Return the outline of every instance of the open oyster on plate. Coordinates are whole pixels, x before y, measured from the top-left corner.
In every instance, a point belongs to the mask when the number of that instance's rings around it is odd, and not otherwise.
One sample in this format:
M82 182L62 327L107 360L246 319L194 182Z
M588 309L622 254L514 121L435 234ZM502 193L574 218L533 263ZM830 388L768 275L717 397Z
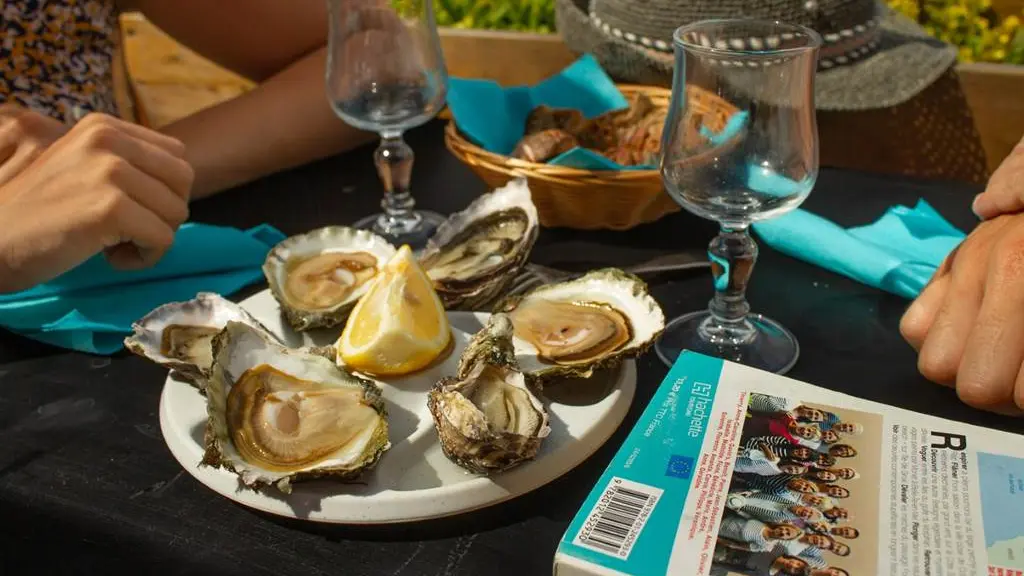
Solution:
M133 324L133 334L125 338L125 346L129 351L170 369L178 376L202 390L209 373L213 358L211 340L231 321L241 322L251 326L270 339L275 339L264 326L237 304L214 293L201 292L192 300L165 304L155 309Z
M435 290L448 310L473 310L493 301L514 278L527 260L539 233L538 214L525 179L518 178L501 187L478 198L464 210L453 215L440 225L418 259L434 285Z
M264 262L263 269L271 291L292 328L299 331L322 327L331 327L342 324L358 299L364 294L380 267L396 253L396 248L383 238L368 231L341 226L330 226L287 238L272 249Z
M443 378L428 394L428 407L433 417L443 452L450 460L470 471L486 474L504 471L534 457L537 453L543 440L550 432L547 412L541 401L530 391L523 373L518 369L513 342L513 326L507 316L498 314L491 316L487 326L473 337L461 357L456 377Z
M208 420L203 465L222 467L238 474L244 486L255 489L271 485L288 494L294 481L326 477L349 481L373 467L390 446L386 408L376 384L346 372L328 359L301 349L287 348L270 340L246 324L231 322L213 341L214 361L207 389Z
M651 346L664 329L665 321L663 312L640 278L616 268L593 270L577 279L538 287L525 294L509 297L497 306L496 312L507 313L514 327L520 366L534 384L541 385L559 378L588 378L599 369L613 367L624 359L641 354Z

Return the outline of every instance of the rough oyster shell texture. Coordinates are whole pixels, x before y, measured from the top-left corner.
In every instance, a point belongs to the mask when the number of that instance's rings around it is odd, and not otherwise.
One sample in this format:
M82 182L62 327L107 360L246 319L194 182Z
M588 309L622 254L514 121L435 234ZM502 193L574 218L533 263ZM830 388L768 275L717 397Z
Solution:
M132 325L133 333L125 339L124 344L128 350L169 369L176 375L202 390L209 373L213 358L211 340L231 321L243 322L253 327L271 339L275 339L266 328L241 307L215 293L201 292L194 299L182 302L173 302L158 307Z
M324 477L349 481L374 466L389 447L387 413L379 388L372 382L346 372L324 357L299 349L287 348L266 338L258 331L242 323L230 322L213 341L214 361L207 387L208 420L203 465L224 468L237 474L243 486L256 490L269 485L276 486L281 492L291 493L291 482Z
M495 312L508 314L514 326L520 367L537 386L550 384L558 378L588 378L597 370L615 366L624 359L641 354L653 344L665 327L664 314L640 278L616 268L593 270L577 279L538 287L524 294L507 298L496 307Z
M490 474L505 471L535 457L543 440L550 432L547 412L543 404L528 387L524 374L518 369L513 342L513 325L506 315L496 314L491 317L487 325L472 338L461 358L456 376L443 378L428 394L428 407L433 417L443 451L447 458L462 467L475 473Z
M269 252L263 266L263 271L273 295L292 328L299 331L336 326L344 322L355 303L365 292L379 268L396 253L396 248L383 238L368 231L341 226L329 226L285 239Z
M523 267L539 234L538 214L525 179L517 178L505 185L476 199L464 210L453 215L440 225L418 259L421 265L433 282L435 290L448 310L472 310L482 308L495 300Z

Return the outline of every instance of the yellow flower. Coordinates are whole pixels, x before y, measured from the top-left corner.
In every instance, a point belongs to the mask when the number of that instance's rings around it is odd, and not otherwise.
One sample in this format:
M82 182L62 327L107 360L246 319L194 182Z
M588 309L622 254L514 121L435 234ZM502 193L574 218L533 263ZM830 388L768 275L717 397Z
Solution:
M926 31L933 37L956 46L960 61L991 61L1024 63L1021 59L1024 54L1014 46L1024 25L1024 12L1001 19L990 17L994 0L887 0L889 6L911 18L921 21Z

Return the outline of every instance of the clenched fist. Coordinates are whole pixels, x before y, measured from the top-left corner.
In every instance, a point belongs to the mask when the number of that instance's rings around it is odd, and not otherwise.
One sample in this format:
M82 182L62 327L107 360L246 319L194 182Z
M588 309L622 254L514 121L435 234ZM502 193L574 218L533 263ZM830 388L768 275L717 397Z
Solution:
M194 176L192 168L184 158L185 149L181 142L148 129L100 114L92 114L84 118L35 157L33 161L9 181L0 185L0 292L17 291L51 279L102 251L114 267L138 268L154 264L172 244L176 230L188 217L188 200Z

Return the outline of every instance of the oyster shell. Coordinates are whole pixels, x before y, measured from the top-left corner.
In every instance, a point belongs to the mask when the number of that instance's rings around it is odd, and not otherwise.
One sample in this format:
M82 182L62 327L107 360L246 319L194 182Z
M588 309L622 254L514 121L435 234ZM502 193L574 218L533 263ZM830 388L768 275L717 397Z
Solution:
M285 239L270 251L263 265L263 270L272 293L289 323L297 332L320 327L333 327L344 322L355 303L367 289L369 282L376 274L380 266L396 253L396 248L383 238L368 231L334 225Z
M504 186L482 196L441 224L418 259L433 283L435 290L448 310L470 310L479 308L493 301L515 276L525 263L539 233L538 214L525 179L517 178Z
M443 378L428 394L428 407L433 417L443 452L450 460L470 471L487 474L504 471L535 457L543 440L550 432L547 412L541 401L532 393L517 366L513 342L513 325L506 315L496 314L491 317L487 326L474 336L460 359L457 376Z
M389 447L387 415L380 391L374 383L346 372L327 359L304 350L287 348L267 339L258 331L242 323L230 322L214 340L214 362L207 388L208 417L205 454L201 465L225 468L238 474L244 486L255 489L272 484L285 493L290 493L293 481L324 477L348 480L373 467Z
M155 309L132 325L133 333L124 340L127 350L168 368L176 375L202 390L212 363L211 340L231 321L242 322L256 328L268 338L276 340L264 326L238 305L214 293L202 292L190 301L168 303Z
M661 308L648 291L646 284L636 276L614 268L591 271L578 279L539 287L523 295L510 297L497 306L496 312L507 313L514 326L520 367L537 384L564 377L589 378L596 370L614 366L626 358L638 355L648 349L664 329L665 319Z

